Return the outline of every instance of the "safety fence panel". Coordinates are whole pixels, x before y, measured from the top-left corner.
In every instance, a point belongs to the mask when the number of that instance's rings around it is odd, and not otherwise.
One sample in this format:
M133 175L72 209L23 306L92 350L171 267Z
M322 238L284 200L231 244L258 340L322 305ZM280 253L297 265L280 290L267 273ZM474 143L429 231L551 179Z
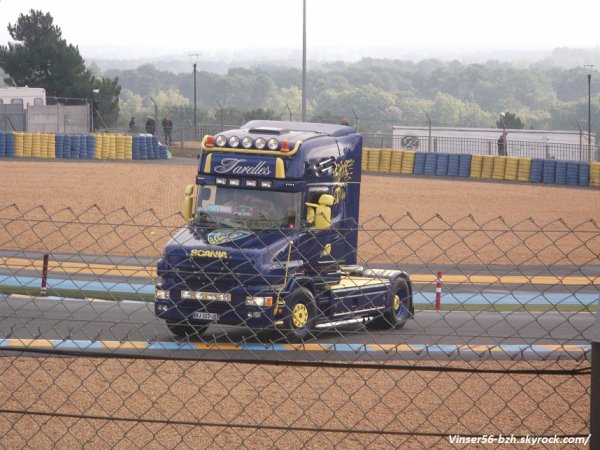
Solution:
M529 444L557 448L590 443L590 350L600 282L600 229L594 221L571 223L567 218L541 224L531 219L509 224L503 217L481 222L470 216L450 222L438 215L419 221L409 213L391 222L380 216L340 229L291 228L259 216L201 216L188 225L180 215L160 216L154 211L45 209L0 206L0 374L0 446L5 447L260 447L429 448L469 444Z

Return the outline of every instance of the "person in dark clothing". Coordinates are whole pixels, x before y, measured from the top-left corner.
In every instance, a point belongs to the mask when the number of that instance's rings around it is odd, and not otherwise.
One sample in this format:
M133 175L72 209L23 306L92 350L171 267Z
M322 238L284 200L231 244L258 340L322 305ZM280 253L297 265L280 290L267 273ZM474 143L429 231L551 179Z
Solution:
M498 155L501 156L507 156L507 132L505 129L502 134L498 140Z
M164 133L165 141L165 145L170 145L172 141L172 136L173 123L170 118L169 116L165 116L162 121L162 125Z
M148 116L145 126L147 134L148 133L154 135L156 126L154 119L150 116Z
M136 121L134 116L132 116L130 121L129 124L129 132L132 133L136 133L137 131L137 126Z

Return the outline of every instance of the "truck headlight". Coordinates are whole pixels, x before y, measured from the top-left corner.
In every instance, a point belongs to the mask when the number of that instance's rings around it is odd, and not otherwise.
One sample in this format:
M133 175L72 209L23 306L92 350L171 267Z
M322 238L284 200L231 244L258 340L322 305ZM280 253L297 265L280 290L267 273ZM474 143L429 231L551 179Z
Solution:
M269 149L272 150L277 150L279 146L279 142L277 139L273 138L270 138L267 144Z
M227 141L226 137L222 135L218 135L215 139L215 142L218 147L223 147L226 145Z
M194 292L192 291L186 290L182 290L181 293L181 299L193 299L194 297Z
M234 148L236 148L239 146L240 142L240 141L239 137L235 136L231 136L229 139L229 145Z
M157 299L162 300L169 300L170 298L170 294L169 290L157 289L156 290L155 295Z
M256 296L247 296L245 301L245 305L250 306L258 306L262 307L266 306L266 307L274 305L273 304L273 297L269 296L268 297Z
M264 138L260 137L258 137L255 141L255 147L260 150L264 149L266 145L266 142Z
M247 136L242 139L242 145L245 149L249 149L252 147L253 141L251 137Z

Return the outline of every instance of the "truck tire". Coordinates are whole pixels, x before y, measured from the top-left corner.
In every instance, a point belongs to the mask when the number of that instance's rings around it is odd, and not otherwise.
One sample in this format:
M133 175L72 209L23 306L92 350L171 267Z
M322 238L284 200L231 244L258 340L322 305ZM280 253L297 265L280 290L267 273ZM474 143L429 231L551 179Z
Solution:
M191 339L196 338L200 336L208 329L208 325L199 325L183 324L180 322L173 322L167 321L166 323L169 330L172 334L178 337Z
M287 313L284 319L284 324L287 340L290 342L300 342L313 336L313 332L317 310L315 300L313 295L307 288L299 287L294 290L286 299L286 307Z
M396 278L392 283L390 289L390 296L387 307L383 315L376 317L368 324L370 329L389 329L394 328L398 329L402 328L410 317L411 303L407 281L402 278Z

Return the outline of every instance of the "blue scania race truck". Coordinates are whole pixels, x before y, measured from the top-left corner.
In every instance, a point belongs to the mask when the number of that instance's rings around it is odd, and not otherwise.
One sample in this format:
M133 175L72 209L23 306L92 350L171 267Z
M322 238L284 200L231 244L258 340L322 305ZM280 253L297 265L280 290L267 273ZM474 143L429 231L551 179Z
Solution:
M315 329L353 321L362 321L374 328L402 327L413 314L412 285L407 273L397 270L368 270L357 264L358 224L361 172L362 136L352 127L341 125L270 121L250 121L241 128L203 137L195 184L186 187L183 214L189 223L171 238L158 262L155 313L164 320L172 334L183 337L203 334L210 324L242 325L252 328L280 328L291 342L309 339Z

